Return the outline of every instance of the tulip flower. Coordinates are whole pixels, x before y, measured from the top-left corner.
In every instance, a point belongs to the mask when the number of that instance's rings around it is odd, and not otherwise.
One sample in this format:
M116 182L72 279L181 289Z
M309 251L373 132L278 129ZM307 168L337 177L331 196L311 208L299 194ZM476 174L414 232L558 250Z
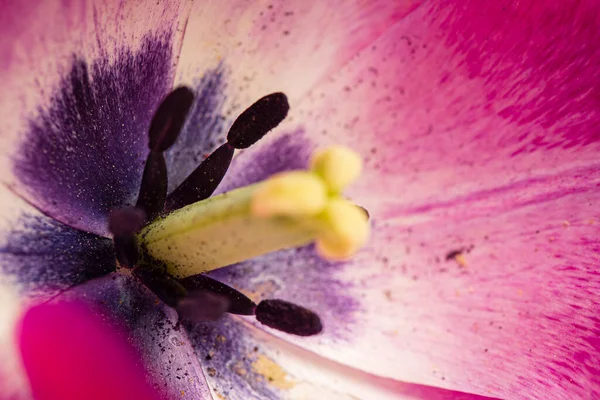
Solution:
M105 320L123 327L154 389L171 398L197 399L362 398L470 398L539 399L594 398L599 394L598 276L599 114L596 78L600 44L600 4L567 0L554 5L536 2L422 1L245 2L240 0L180 2L58 2L42 1L3 3L0 51L2 141L0 279L16 287L22 302L89 302Z

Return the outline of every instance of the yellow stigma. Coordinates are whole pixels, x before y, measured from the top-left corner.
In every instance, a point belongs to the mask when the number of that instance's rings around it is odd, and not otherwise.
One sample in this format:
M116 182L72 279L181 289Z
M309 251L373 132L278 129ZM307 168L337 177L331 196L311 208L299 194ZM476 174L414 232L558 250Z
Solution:
M305 171L290 171L277 174L262 182L231 191L190 205L174 212L144 228L137 236L144 256L163 262L170 274L180 278L208 271L281 249L292 248L315 242L319 254L327 260L338 260L350 257L365 244L369 233L368 219L363 210L340 196L340 190L357 178L361 167L360 157L347 148L336 147L317 152L311 162L312 169Z
M334 146L328 148L316 151L312 158L310 163L311 169L324 180L331 192L335 193L339 193L349 184L359 177L362 167L362 161L359 155L355 152L348 148L340 146Z
M330 200L324 212L322 217L326 224L327 228L323 230L316 240L316 246L318 251L324 258L332 260L340 260L345 259L351 256L361 247L366 243L369 233L369 229L368 218L364 211L359 208L355 205L344 199L339 198Z
M291 216L314 215L322 211L327 203L327 188L322 180L314 174L307 171L293 171L275 175L260 185L255 192L252 198L251 209L252 214L258 217Z

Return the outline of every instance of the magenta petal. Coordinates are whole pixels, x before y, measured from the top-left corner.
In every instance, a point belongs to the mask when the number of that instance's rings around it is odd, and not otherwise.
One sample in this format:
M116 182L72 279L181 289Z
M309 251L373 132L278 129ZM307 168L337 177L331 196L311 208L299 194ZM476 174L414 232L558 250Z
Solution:
M132 277L118 274L97 279L76 287L62 295L58 300L74 300L88 302L106 322L122 329L131 345L138 351L147 374L147 378L160 393L170 399L211 399L197 358L184 331L176 326L178 320L176 312L159 301L154 294Z
M351 188L351 196L359 198L369 210L382 217L393 217L395 207L418 206L483 190L490 190L536 175L550 174L597 163L600 146L600 108L596 66L600 61L600 6L594 2L563 1L550 8L536 1L521 1L517 3L468 1L443 5L433 1L423 4L388 31L329 80L316 87L289 115L317 144L342 143L360 151L366 162L364 178Z
M365 175L349 191L350 197L370 210L374 234L369 246L348 263L330 264L321 262L309 249L281 252L217 272L213 275L253 296L253 300L280 298L308 307L322 316L324 333L304 340L268 331L326 357L380 376L507 399L597 398L600 394L600 343L598 262L600 229L597 201L600 197L599 136L600 113L596 66L600 61L600 6L594 2L563 2L551 7L532 1L513 3L469 1L458 4L424 3L353 60L337 75L317 88L292 113L288 133L303 129L311 146L342 142L360 151L365 160ZM232 166L232 175L243 181L264 175L266 163L246 152ZM269 148L281 138L273 137L259 148L273 151L276 166L283 151Z
M80 399L99 400L111 399L120 400L140 399L157 400L161 398L146 380L145 372L135 353L120 334L112 329L81 304L38 305L27 311L22 321L20 337L20 346L24 365L30 381L33 395L38 400L76 400Z

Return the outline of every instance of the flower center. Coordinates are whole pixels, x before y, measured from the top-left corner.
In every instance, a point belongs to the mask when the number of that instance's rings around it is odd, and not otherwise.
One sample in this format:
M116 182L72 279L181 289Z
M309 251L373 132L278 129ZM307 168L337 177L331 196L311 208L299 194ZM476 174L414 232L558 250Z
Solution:
M118 262L124 267L133 268L133 273L166 304L176 309L181 318L195 321L219 319L224 313L255 316L258 321L275 329L302 336L315 335L323 329L318 315L303 307L279 299L268 299L256 304L240 292L201 273L282 249L301 246L314 242L321 257L332 260L347 259L365 243L369 230L367 212L341 196L341 191L359 175L362 161L354 152L342 147L334 147L320 151L313 155L309 169L280 173L264 181L209 198L222 180L233 158L234 150L250 147L285 118L289 109L286 96L280 92L265 96L252 105L235 120L227 136L227 142L212 153L171 193L167 195L167 173L164 152L174 144L183 126L194 99L193 92L181 86L169 94L158 108L149 128L149 151L136 206L113 211L109 219L109 228L113 235Z

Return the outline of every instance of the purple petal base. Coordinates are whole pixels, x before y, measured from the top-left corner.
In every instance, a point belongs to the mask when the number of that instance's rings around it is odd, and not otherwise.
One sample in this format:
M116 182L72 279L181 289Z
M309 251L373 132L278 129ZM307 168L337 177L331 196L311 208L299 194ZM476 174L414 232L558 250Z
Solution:
M330 263L320 258L314 250L314 246L310 245L305 247L277 252L211 272L208 275L236 288L240 289L257 303L264 299L275 298L288 301L318 312L319 316L325 325L323 329L331 336L342 338L352 338L351 329L354 325L354 313L358 310L359 303L341 280L337 279L336 275L344 266L340 263ZM327 325L328 320L339 322L334 325ZM307 340L318 340L320 336L316 337Z
M171 192L184 181L187 177L212 151L225 142L226 134L225 128L227 119L232 117L223 114L222 109L226 89L225 74L221 66L204 73L201 79L196 80L194 90L196 98L185 125L173 147L166 152L165 156L169 173L169 182L168 191Z
M25 214L15 223L10 231L3 234L4 238L0 244L0 270L3 274L15 279L27 295L38 295L49 296L59 291L112 272L116 266L113 246L111 240L71 228L59 222L44 216Z
M240 322L236 321L231 317L225 317L216 323L209 323L187 324L186 328L192 344L203 367L205 375L210 383L213 390L217 395L230 400L244 400L256 398L276 400L282 398L281 393L275 386L271 385L258 373L252 367L252 355L257 354L258 348L254 348L254 343L246 330Z
M146 36L137 52L125 49L107 59L97 59L92 64L76 57L49 104L40 106L38 115L31 120L23 141L14 157L14 171L18 181L16 190L45 213L71 226L100 234L107 233L107 218L110 210L134 203L138 192L147 149L146 133L153 113L170 86L171 62L171 45L166 39Z

